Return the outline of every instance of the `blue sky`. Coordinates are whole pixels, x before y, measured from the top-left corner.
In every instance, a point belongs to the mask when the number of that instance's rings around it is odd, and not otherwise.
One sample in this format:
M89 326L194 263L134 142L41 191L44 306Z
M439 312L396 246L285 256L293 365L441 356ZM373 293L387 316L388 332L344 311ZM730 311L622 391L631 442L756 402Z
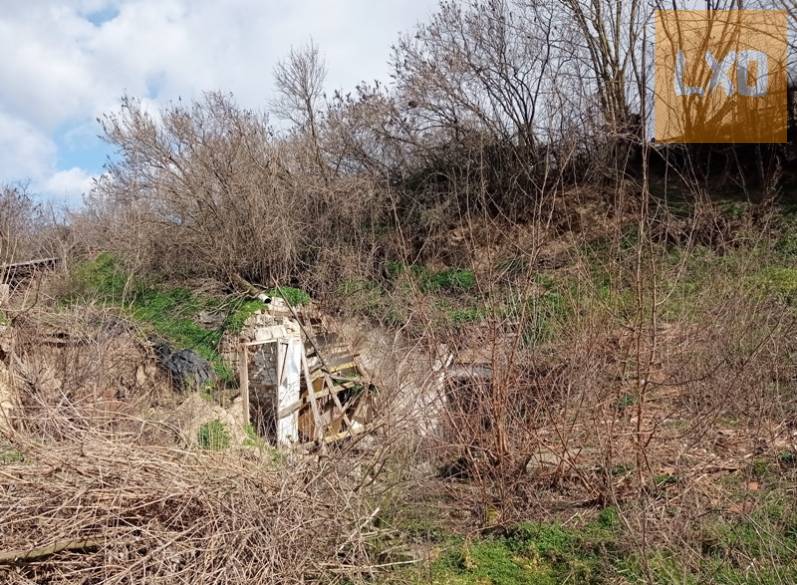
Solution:
M44 199L76 207L112 152L100 138L96 117L117 107L122 94L141 98L145 107L155 109L177 98L192 99L209 90L231 91L241 105L265 110L273 92L272 68L294 46L304 45L312 38L325 55L328 70L327 89L352 89L359 80L388 79L390 48L401 32L409 31L432 13L438 0L32 0L0 0L0 49L4 57L0 62L0 183L27 182L32 191Z

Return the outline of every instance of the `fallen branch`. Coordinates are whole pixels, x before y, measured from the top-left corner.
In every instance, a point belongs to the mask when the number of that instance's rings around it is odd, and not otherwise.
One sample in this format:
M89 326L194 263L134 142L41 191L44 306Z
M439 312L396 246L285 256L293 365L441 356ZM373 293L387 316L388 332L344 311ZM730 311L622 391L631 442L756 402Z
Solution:
M46 546L29 549L4 552L0 552L0 565L15 564L22 562L28 562L38 560L65 551L75 551L98 548L102 546L106 541L106 539L67 539L58 541Z

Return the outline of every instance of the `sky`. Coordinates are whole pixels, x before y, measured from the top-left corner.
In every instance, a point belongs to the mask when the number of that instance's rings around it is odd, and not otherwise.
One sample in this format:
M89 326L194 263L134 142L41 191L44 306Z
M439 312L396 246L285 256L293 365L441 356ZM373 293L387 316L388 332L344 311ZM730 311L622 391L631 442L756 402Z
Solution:
M274 92L273 69L292 47L301 47L312 39L324 55L328 71L326 90L351 90L361 80L388 82L390 48L401 32L408 32L433 13L438 0L0 0L0 139L0 184L23 182L40 198L76 208L113 151L99 137L98 116L116 109L123 94L141 99L145 106L156 108L177 99L190 100L210 90L230 91L241 106L266 110Z

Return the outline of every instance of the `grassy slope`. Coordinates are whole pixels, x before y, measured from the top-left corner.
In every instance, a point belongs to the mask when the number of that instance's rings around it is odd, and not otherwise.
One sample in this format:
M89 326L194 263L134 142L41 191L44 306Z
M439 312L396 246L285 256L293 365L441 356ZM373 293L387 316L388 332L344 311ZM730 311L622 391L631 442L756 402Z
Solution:
M111 256L104 253L77 266L72 275L71 289L65 300L69 302L98 302L106 306L119 309L126 315L167 340L178 349L190 348L212 363L221 381L229 382L234 379L234 374L224 362L218 352L218 346L224 332L236 332L241 330L249 316L264 306L259 300L250 300L234 297L217 297L196 293L182 287L171 287L151 284L131 278ZM310 300L304 292L289 288L280 290L293 304L301 304ZM212 328L201 323L198 318L202 312L220 316L222 323L220 327ZM276 291L270 291L276 296Z
M746 511L736 515L708 514L692 530L687 543L671 548L654 548L643 558L632 544L615 509L605 509L594 521L574 527L553 523L524 523L502 535L468 538L423 526L401 526L405 538L433 551L431 561L395 571L385 577L385 583L432 583L462 585L494 585L576 583L707 583L765 585L797 582L797 513L793 489L783 479L794 478L793 453L783 453L777 461L753 462L770 475L760 491L751 495L739 487L739 501ZM587 287L568 272L542 271L534 277L537 285L531 297L520 297L514 287L482 293L473 271L456 267L440 270L395 264L386 280L343 281L337 293L357 313L399 324L407 318L408 297L420 294L431 305L436 324L457 329L477 324L490 315L516 316L525 305L532 313L526 340L535 345L553 337L591 303L609 304L621 314L631 301L628 284L609 279L601 264L603 251L597 245L591 265L591 285ZM797 245L791 232L786 229L773 250L744 249L720 255L706 249L662 251L658 262L665 277L660 284L665 295L661 313L667 320L699 318L697 300L721 286L745 287L752 295L774 295L791 304L797 296ZM200 296L180 288L131 286L110 257L102 256L78 269L77 280L89 296L118 307L181 347L191 347L218 365L216 348L221 332L208 330L195 321L200 311L228 311L225 328L239 328L256 303L250 301L231 307L228 301ZM744 473L729 479L742 487Z
M696 525L690 527L689 542L670 547L655 546L642 557L616 508L603 509L592 521L565 526L559 523L522 523L497 536L486 535L468 538L447 532L437 526L433 514L397 526L404 538L424 547L432 559L410 567L398 569L384 578L385 585L401 583L449 585L553 585L561 583L605 585L654 583L664 585L712 583L727 585L778 585L797 582L797 503L794 497L795 468L792 464L785 472L782 461L780 470L771 469L759 480L768 482L768 488L751 494L746 489L742 473L731 479L738 484L734 503L747 508L746 513L726 514L707 512Z
M755 459L748 468L727 476L734 513L709 510L681 541L669 547L656 546L642 557L614 508L606 509L593 521L574 528L555 523L521 524L502 536L478 536L472 539L440 530L429 517L401 526L406 538L431 551L431 560L398 570L385 581L463 585L552 585L556 583L618 584L623 583L766 585L797 583L797 503L794 487L797 476L797 452L785 451L772 460ZM661 248L658 258L663 320L688 322L704 318L704 301L724 290L740 290L757 299L775 298L791 307L797 300L797 221L786 214L774 246L744 245L720 255L701 246L691 250ZM592 284L585 287L567 272L544 271L534 276L539 284L533 298L518 298L513 290L498 290L501 314L512 317L523 303L530 303L532 315L527 338L532 345L546 342L593 302L608 304L620 315L634 302L629 284L606 278L604 250L599 245L588 252ZM433 307L458 306L460 311L473 309L472 318L459 320L443 310L443 324L465 327L490 315L481 295L471 272L464 286L428 286L434 275L466 272L456 268L434 273L422 267L400 267L399 274L411 274L416 291L430 298ZM354 307L367 314L391 314L400 280L395 277L386 284L362 283L346 292L359 301Z

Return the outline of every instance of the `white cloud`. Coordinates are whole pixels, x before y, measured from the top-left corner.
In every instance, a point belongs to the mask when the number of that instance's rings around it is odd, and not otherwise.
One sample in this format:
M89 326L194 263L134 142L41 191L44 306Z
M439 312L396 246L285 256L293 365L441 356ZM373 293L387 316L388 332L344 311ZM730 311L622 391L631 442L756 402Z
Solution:
M89 192L93 184L94 177L79 167L74 167L70 169L56 172L50 176L40 184L33 187L40 191L45 193L51 197L66 201L71 204L79 204L82 199L82 196Z
M41 177L51 168L56 154L56 146L46 135L23 119L11 116L0 110L0 181L19 181L28 178L35 179Z
M179 97L189 100L208 90L231 91L242 105L265 109L273 90L272 74L275 64L293 46L303 45L312 37L325 54L329 72L328 89L350 89L362 79L387 78L390 47L400 31L408 29L432 11L438 0L241 0L71 0L23 3L12 0L0 0L0 88L0 182L27 173L37 184L54 186L69 176L77 184L82 184L75 169L55 169L58 154L53 137L57 131L77 139L99 114L114 109L123 93L144 99L151 110Z
M81 204L81 197L91 189L93 176L77 166L66 170L56 170L55 165L57 151L55 143L48 137L22 120L10 117L0 112L0 169L0 183L28 183L33 191L42 195L49 199L64 201L73 206Z

